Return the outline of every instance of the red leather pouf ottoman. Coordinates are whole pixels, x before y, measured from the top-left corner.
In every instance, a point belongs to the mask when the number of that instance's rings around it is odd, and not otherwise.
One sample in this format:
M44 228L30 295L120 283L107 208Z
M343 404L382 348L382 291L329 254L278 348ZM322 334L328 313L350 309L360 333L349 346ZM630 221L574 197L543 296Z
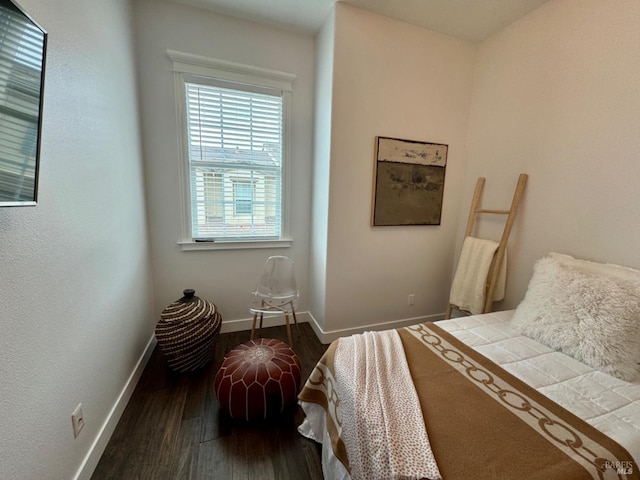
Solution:
M295 403L301 383L301 369L299 360L289 345L279 340L262 338L252 340L236 347L226 355L215 379L215 388L220 408L236 419L253 420L264 419L273 414L280 413L288 406Z

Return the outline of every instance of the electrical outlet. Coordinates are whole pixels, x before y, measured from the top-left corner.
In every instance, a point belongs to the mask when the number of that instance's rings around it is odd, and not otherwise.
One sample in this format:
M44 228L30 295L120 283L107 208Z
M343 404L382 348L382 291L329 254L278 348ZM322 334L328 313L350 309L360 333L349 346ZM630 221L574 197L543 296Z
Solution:
M77 437L84 426L85 423L82 408L82 404L79 404L74 411L71 416L73 428L74 436L75 439Z
M415 294L409 294L408 297L407 305L411 306L414 305L415 299Z

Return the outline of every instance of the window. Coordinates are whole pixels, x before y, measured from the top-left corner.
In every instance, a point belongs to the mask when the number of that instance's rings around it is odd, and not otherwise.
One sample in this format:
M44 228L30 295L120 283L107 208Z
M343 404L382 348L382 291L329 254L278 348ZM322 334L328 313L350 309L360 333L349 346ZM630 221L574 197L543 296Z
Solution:
M214 244L204 248L215 248L219 244L250 242L254 246L259 242L288 242L287 203L288 103L293 77L287 74L173 52L168 52L174 64L179 109L182 113L184 183L185 187L185 213L183 249L192 249L195 242Z
M245 181L236 181L234 184L234 212L236 216L240 216L244 215L253 216L253 205L254 201L253 188L253 183Z

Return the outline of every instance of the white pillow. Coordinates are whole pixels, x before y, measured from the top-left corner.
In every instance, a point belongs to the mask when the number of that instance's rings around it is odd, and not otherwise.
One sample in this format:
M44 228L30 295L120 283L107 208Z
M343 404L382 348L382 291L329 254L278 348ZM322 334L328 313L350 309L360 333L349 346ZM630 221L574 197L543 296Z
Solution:
M640 349L640 272L632 269L581 260L565 255L552 254L537 261L524 299L517 308L511 322L512 326L521 333L599 370L625 380L632 380L639 375Z
M613 264L607 264L589 261L575 258L569 255L552 252L548 255L562 264L570 267L574 267L583 271L608 276L640 282L640 271L630 268Z

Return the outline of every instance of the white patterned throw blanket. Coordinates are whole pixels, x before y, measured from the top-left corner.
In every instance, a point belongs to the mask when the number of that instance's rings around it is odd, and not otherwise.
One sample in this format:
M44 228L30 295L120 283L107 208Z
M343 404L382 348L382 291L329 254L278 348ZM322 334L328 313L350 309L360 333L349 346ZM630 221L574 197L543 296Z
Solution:
M326 382L327 376L331 376L331 384L339 402L332 411L346 450L351 477L355 480L396 479L441 479L429 442L417 394L411 378L400 338L396 331L369 332L337 340L332 372L317 368L307 383L307 388L321 388ZM340 412L357 412L357 415L344 415Z

